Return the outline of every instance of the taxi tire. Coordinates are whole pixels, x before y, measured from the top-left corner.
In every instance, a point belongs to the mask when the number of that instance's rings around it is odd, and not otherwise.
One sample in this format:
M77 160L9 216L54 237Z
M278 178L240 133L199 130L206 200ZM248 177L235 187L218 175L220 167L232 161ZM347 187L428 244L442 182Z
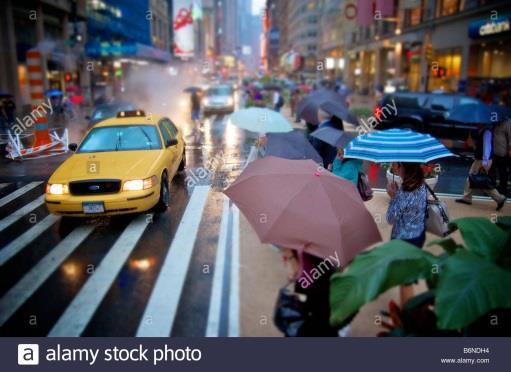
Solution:
M186 155L184 150L183 149L182 159L179 165L178 171L184 171L186 166Z
M162 176L160 187L160 196L158 201L154 208L157 213L165 213L168 208L170 200L170 190L169 186L168 177L166 173L165 172Z

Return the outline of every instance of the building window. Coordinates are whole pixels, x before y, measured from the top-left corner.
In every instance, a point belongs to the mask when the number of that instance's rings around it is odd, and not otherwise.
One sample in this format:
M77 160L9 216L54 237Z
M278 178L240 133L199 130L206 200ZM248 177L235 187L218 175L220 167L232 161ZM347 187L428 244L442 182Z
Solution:
M437 17L449 16L457 13L461 10L460 7L460 0L439 0L437 3L437 9L436 13Z

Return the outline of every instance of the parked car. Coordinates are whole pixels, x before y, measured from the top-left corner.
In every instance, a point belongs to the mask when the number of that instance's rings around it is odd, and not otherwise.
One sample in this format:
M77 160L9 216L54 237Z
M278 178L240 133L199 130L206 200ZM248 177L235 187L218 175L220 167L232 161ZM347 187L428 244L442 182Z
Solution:
M424 133L428 133L438 138L460 140L464 141L469 137L469 132L476 129L475 124L466 124L450 120L448 118L450 112L455 106L480 102L475 98L463 95L439 93L428 93L398 92L391 94L386 94L378 105L374 108L374 116L379 122L377 129L403 128L407 128Z
M203 112L205 116L214 113L232 113L234 110L234 91L230 85L211 85L207 90L203 99Z

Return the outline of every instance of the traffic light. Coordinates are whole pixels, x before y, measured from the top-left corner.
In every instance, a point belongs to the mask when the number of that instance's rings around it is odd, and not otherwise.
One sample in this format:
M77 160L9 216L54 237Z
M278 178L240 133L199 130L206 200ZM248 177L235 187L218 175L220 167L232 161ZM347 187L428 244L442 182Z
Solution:
M64 76L64 78L66 82L70 82L72 79L72 74L68 72L66 72Z

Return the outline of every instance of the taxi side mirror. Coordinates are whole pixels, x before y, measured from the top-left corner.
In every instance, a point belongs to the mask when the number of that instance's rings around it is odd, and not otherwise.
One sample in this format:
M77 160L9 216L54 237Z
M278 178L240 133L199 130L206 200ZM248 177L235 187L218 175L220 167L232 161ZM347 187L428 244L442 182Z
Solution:
M72 143L68 145L69 150L73 152L75 152L77 149L78 145L76 143Z
M177 146L176 145L178 144L178 140L176 139L171 139L167 141L167 147Z

